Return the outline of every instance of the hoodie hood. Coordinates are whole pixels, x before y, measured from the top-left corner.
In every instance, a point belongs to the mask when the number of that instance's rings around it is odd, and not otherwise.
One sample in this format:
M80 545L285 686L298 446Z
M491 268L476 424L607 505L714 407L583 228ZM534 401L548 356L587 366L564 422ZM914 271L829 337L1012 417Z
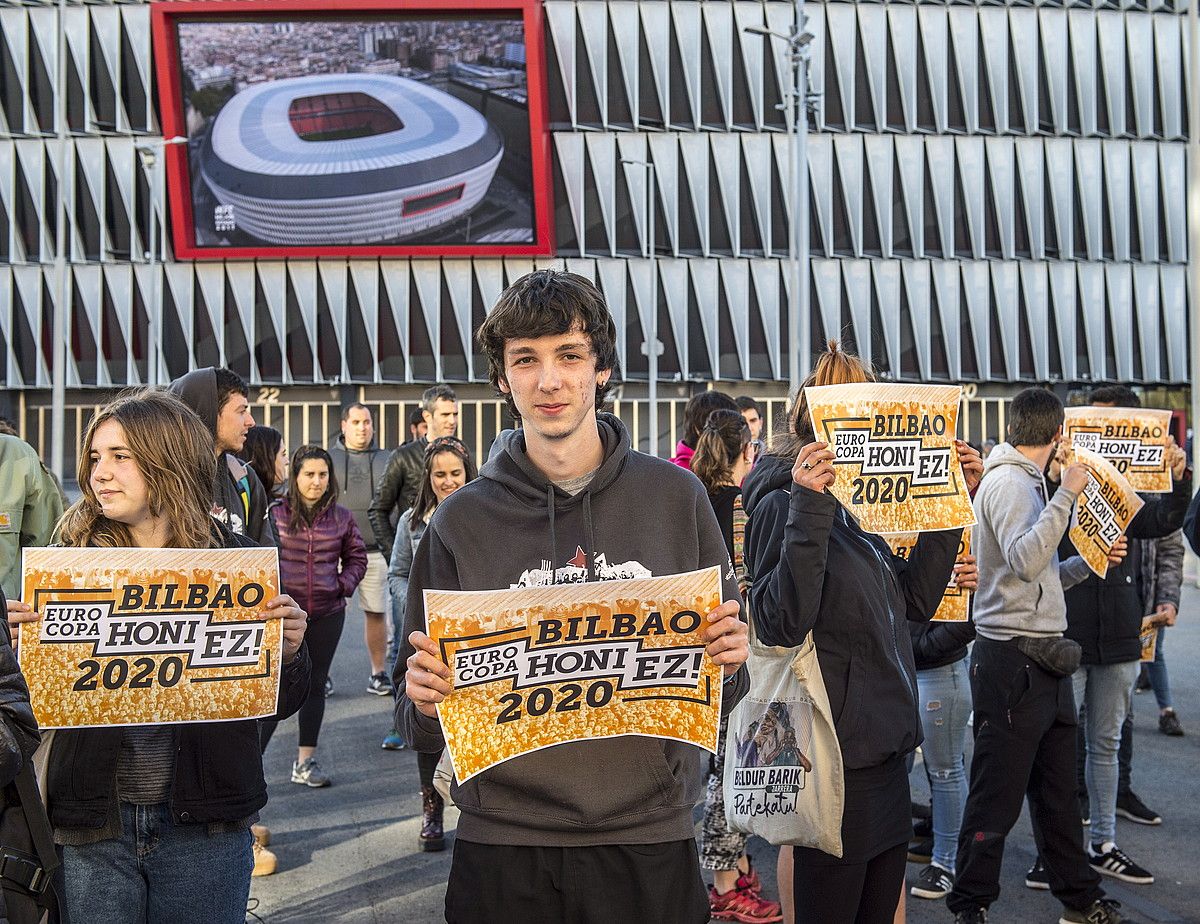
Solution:
M191 372L172 382L169 387L169 392L179 398L193 410L216 439L218 411L215 367L205 367Z
M603 460L588 485L577 494L572 495L553 484L526 455L525 433L521 430L505 431L498 437L499 449L494 448L479 477L501 484L522 502L530 506L545 508L549 519L550 562L558 561L558 544L555 527L556 511L582 505L587 545L585 552L589 580L595 580L594 559L595 542L591 511L591 495L601 492L615 481L623 469L630 447L629 435L620 420L612 414L600 413L597 417L598 429L604 452Z
M744 480L742 487L743 507L748 517L752 514L755 506L766 496L774 490L788 486L791 482L791 473L795 461L776 455L765 455L759 459Z
M1002 466L1016 466L1022 468L1032 477L1041 481L1045 473L1034 463L1008 442L996 445L985 462L984 469L985 475Z

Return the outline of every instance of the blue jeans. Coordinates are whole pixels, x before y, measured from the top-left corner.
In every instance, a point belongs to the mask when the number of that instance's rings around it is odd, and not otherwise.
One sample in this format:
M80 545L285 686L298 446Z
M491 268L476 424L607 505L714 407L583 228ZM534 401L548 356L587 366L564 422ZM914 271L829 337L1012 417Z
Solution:
M1083 719L1087 752L1085 773L1090 807L1090 842L1095 845L1115 840L1115 814L1118 789L1118 755L1122 726L1130 710L1132 691L1139 669L1138 661L1117 664L1097 665L1082 665L1073 676L1074 695L1077 708L1085 707Z
M386 658L386 668L390 677L394 672L396 661L404 640L404 629L406 602L399 589L397 582L389 581L390 616L392 624L392 630L389 640Z
M174 825L166 803L144 806L121 803L122 836L83 846L62 846L64 894L63 899L68 919L75 924L90 922L122 922L136 924L244 924L254 861L251 830L211 835L204 824Z
M1157 633L1155 657L1152 662L1146 664L1148 677L1160 710L1173 708L1168 673L1164 655L1165 627L1160 627Z
M968 792L964 763L967 724L972 703L966 658L952 664L917 672L917 677L924 736L922 751L931 789L934 838L932 862L949 872L954 873L958 839Z

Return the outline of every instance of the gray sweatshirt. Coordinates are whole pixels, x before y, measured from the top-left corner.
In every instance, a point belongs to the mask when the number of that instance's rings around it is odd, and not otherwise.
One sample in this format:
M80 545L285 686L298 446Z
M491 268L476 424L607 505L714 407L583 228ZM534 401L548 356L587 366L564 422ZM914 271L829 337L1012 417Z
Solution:
M387 453L372 442L366 450L352 451L346 448L343 437L339 435L327 446L341 493L337 502L351 511L368 552L378 548L367 510L374 499L377 474L382 474L386 465Z
M1092 572L1079 555L1060 562L1056 549L1070 523L1077 494L1060 487L1049 502L1042 470L1010 444L1002 442L987 458L984 477L973 501L978 522L972 533L972 546L978 562L979 584L975 597L973 618L979 635L994 640L1008 640L1020 636L1051 637L1062 635L1067 626L1064 590L1082 581Z

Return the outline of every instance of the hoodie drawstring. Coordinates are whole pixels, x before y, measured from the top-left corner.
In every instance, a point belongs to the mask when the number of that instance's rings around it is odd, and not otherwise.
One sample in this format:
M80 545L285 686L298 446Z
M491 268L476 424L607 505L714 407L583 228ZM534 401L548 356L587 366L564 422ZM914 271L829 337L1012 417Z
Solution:
M585 550L585 556L587 561L588 581L596 581L596 577L594 565L594 535L590 504L590 491L585 489L583 500L583 511L587 546Z
M556 583L557 568L557 547L555 525L555 502L554 493L555 489L553 484L549 484L547 488L547 504L549 512L549 522L551 545L551 555L550 560L551 582L552 585Z

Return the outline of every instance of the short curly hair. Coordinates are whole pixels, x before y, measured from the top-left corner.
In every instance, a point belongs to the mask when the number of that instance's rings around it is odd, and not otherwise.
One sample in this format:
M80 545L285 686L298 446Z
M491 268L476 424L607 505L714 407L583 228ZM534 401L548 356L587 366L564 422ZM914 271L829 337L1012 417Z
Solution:
M579 326L589 339L596 362L596 371L614 370L617 364L615 324L602 294L591 281L577 274L550 269L530 273L516 280L503 292L477 333L477 340L488 362L490 382L506 397L510 413L519 420L519 414L511 397L500 390L500 382L505 379L504 351L506 342L511 339L564 334ZM596 386L596 407L600 407L611 383L611 379Z

